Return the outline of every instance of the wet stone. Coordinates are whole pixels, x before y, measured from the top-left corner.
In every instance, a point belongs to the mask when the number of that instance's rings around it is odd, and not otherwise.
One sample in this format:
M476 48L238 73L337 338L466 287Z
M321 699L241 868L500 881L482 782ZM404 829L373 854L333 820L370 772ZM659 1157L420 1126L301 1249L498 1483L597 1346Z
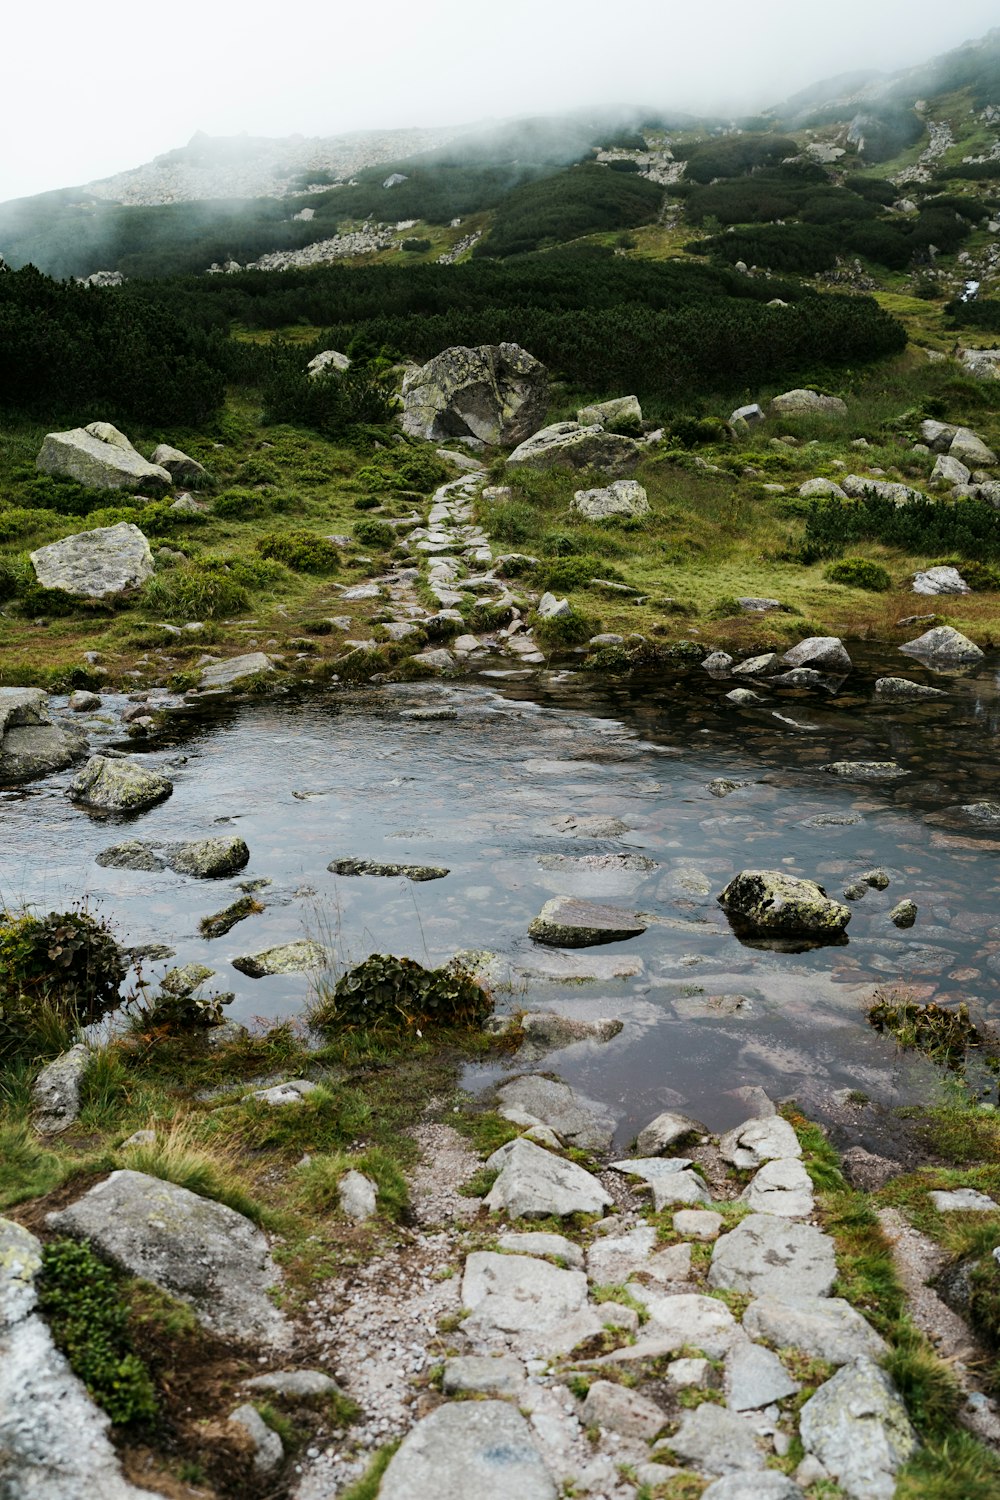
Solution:
M526 1074L500 1086L496 1093L501 1106L519 1108L551 1128L569 1144L588 1150L602 1151L610 1147L616 1120L606 1106L588 1098L561 1081L547 1078L539 1074Z
M909 774L894 761L852 761L847 760L828 763L821 768L832 775L846 780L868 782L885 782L899 779Z
M545 903L540 913L529 925L529 934L535 941L554 946L583 947L626 940L644 934L647 924L635 913L616 907L560 896Z

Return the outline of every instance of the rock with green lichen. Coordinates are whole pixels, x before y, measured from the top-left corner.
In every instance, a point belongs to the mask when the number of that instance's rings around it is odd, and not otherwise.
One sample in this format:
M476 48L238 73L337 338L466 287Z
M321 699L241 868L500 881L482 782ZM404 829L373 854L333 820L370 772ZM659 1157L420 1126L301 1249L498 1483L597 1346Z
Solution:
M275 947L257 954L240 957L233 960L233 967L250 978L259 978L269 976L305 972L322 968L327 961L328 956L326 950L316 942L307 939Z
M835 939L840 936L850 921L850 909L827 896L825 890L815 882L789 875L783 871L743 870L732 879L718 898L736 931L750 935L802 937Z
M129 814L143 811L170 797L174 783L159 773L145 769L128 758L93 755L75 777L68 790L70 800L95 809Z
M582 947L625 940L643 934L647 925L637 913L612 906L560 896L545 903L540 913L529 925L529 934L535 941L554 946Z

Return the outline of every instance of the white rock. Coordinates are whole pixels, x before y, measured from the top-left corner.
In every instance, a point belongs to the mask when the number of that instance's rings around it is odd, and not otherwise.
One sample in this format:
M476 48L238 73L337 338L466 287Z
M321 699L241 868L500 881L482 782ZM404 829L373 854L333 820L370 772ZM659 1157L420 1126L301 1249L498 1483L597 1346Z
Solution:
M30 555L38 583L44 588L59 589L78 597L101 599L138 588L153 576L154 564L148 541L140 529L132 523L121 522L115 525L71 535L34 551Z
M753 1179L739 1196L756 1213L768 1213L791 1219L807 1218L814 1209L814 1195L812 1181L801 1161L789 1157L769 1160L758 1170Z
M537 607L537 613L540 619L551 619L569 616L573 612L567 599L558 600L551 592L547 592L542 595Z
M1000 1206L992 1198L971 1188L961 1188L949 1191L933 1191L928 1194L937 1212L995 1212Z
M522 1414L504 1401L471 1401L442 1405L412 1428L389 1463L378 1490L379 1500L470 1500L471 1496L491 1500L557 1500L557 1490Z
M767 1295L752 1302L744 1315L743 1326L752 1339L765 1339L778 1347L795 1347L807 1354L837 1365L844 1365L864 1355L877 1360L888 1350L884 1340L858 1311L843 1299L827 1297L799 1297L792 1285L783 1295Z
M920 595L932 596L945 595L960 595L969 593L970 589L956 568L949 566L938 566L915 574L911 591Z
M728 1407L734 1411L757 1410L798 1392L801 1386L788 1373L777 1355L755 1343L739 1343L732 1348L726 1358L725 1387Z
M722 1228L724 1221L721 1215L713 1211L686 1209L673 1214L672 1224L675 1231L687 1238L702 1241L712 1241L717 1238Z
M682 1114L668 1111L660 1114L643 1129L637 1137L636 1148L640 1156L649 1157L664 1153L672 1146L690 1136L707 1134L707 1129L701 1122Z
M369 1219L375 1215L377 1207L377 1189L375 1183L363 1174L353 1169L345 1173L338 1185L340 1209L349 1217L359 1222Z
M766 1161L777 1158L801 1158L801 1148L793 1127L780 1116L773 1115L768 1117L751 1119L725 1133L720 1139L719 1148L722 1158L743 1171L756 1169Z
M843 1368L805 1403L800 1414L800 1434L806 1452L816 1455L851 1500L891 1500L895 1492L895 1474L918 1447L904 1404L887 1373L864 1357Z
M539 1231L535 1232L512 1232L501 1235L497 1241L499 1249L509 1252L536 1257L547 1257L561 1259L572 1269L582 1269L584 1262L584 1253L578 1244L558 1234Z
M462 1327L470 1338L493 1342L500 1338L522 1339L533 1345L543 1342L546 1332L585 1307L587 1302L587 1278L581 1271L561 1269L536 1258L490 1252L475 1252L467 1257L462 1285L462 1305L472 1311Z
M600 520L622 516L632 518L648 515L650 510L646 489L633 478L615 481L605 488L599 488L587 491L581 490L576 491L570 509L590 520Z
M597 1380L590 1387L581 1409L580 1418L585 1427L597 1426L620 1434L650 1442L665 1425L667 1413L646 1396L615 1383Z
M527 1218L561 1217L576 1213L599 1213L613 1202L596 1177L576 1164L565 1160L531 1141L520 1138L508 1144L500 1163L500 1173L483 1202L491 1212L504 1212L512 1218Z
M701 1349L711 1358L720 1357L742 1336L738 1325L726 1304L715 1298L697 1293L671 1294L633 1282L628 1284L628 1290L647 1310L649 1321L644 1325L642 1340L629 1351L631 1357L640 1357L635 1353L644 1344L656 1344L661 1354L686 1346ZM611 1358L620 1361L626 1351L618 1351Z
M600 1286L622 1284L628 1280L632 1272L645 1267L657 1245L658 1238L655 1226L641 1225L624 1234L615 1236L609 1235L592 1243L587 1252L587 1270L590 1280Z
M265 1423L254 1406L245 1403L229 1414L229 1421L241 1427L254 1446L254 1469L261 1474L267 1474L279 1467L284 1457L284 1449L279 1435Z
M628 1175L638 1177L649 1184L652 1194L654 1207L657 1212L671 1204L691 1204L711 1202L711 1196L703 1180L694 1172L686 1169L692 1165L688 1159L655 1157L625 1160L612 1163L613 1169Z
M834 1244L830 1237L812 1225L802 1224L769 1215L756 1214L744 1219L734 1230L716 1240L708 1280L713 1288L748 1292L756 1296L772 1295L780 1298L794 1288L797 1295L823 1297L829 1294L837 1274Z

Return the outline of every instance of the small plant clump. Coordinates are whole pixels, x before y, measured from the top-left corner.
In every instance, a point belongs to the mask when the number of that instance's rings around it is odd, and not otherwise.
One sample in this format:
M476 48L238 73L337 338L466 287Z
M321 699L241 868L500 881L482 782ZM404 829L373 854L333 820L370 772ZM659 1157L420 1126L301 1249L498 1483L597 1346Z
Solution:
M850 557L841 560L833 564L825 570L825 578L829 582L872 592L887 592L892 586L892 579L887 569L879 564L860 557Z
M967 1007L963 1002L953 1011L932 1002L923 1005L908 993L878 990L867 1012L868 1023L879 1033L891 1035L901 1048L918 1050L931 1059L956 1072L964 1072L970 1052L977 1052L990 1073L1000 1074L1000 1057L994 1045L972 1021Z
M352 529L354 538L360 543L365 546L383 549L391 547L395 540L395 533L392 527L387 523L374 518L365 518L355 522Z
M382 954L374 954L339 979L333 991L321 999L313 1014L313 1024L322 1031L339 1032L355 1029L399 1028L411 1029L430 1024L445 1026L473 1026L481 1024L492 1008L488 994L464 970L448 967L428 969L411 959Z
M7 914L0 923L0 1032L23 1025L43 1002L56 1007L65 1018L86 1025L101 1018L119 1003L119 989L126 972L124 958L108 926L83 911L77 910L40 916Z
M257 549L262 557L283 563L296 571L314 574L325 574L337 571L340 564L340 555L337 547L326 538L306 530L300 529L266 534L257 540Z

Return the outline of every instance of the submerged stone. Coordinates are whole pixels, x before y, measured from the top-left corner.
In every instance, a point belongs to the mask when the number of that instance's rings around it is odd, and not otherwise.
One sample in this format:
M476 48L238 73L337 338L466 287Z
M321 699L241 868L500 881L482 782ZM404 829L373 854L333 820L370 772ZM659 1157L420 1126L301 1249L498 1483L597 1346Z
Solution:
M583 947L626 940L645 933L647 924L635 913L611 906L567 897L558 897L545 903L540 913L529 925L529 934L535 941L554 946Z

